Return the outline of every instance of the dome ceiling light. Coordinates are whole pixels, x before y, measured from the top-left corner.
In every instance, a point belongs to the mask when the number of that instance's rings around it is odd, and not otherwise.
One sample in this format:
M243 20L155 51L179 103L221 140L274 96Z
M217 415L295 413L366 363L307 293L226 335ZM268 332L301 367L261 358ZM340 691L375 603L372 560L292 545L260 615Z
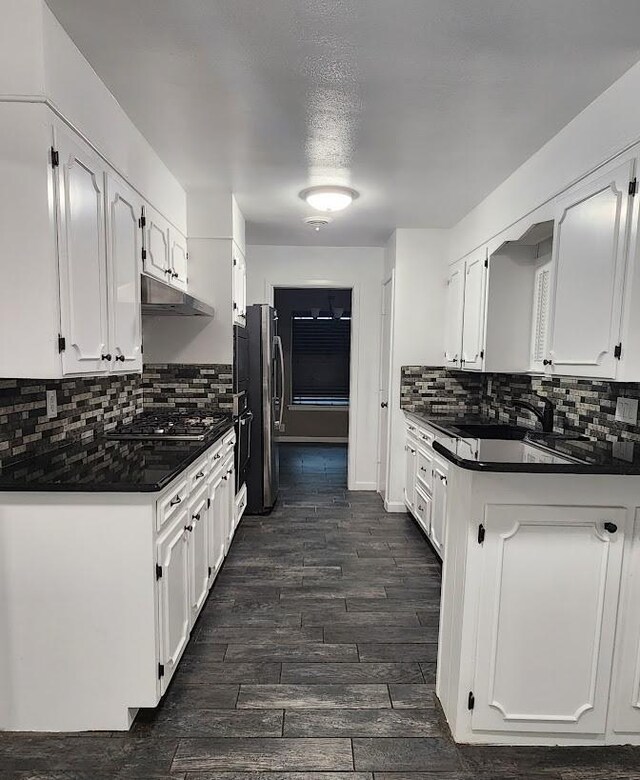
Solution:
M333 212L340 211L348 207L360 194L349 187L339 186L315 186L305 189L300 193L300 197L308 203L313 208L322 212Z

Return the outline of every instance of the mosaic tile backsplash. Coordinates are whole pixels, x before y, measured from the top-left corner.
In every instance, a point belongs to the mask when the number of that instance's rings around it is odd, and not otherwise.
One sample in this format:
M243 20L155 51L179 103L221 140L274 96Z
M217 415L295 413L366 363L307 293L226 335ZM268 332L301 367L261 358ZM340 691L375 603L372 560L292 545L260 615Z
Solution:
M127 422L144 410L158 408L195 407L231 411L231 365L212 365L184 366L146 365L143 375L131 374L122 376L81 378L58 380L0 379L0 467L28 457L53 450L69 440L99 435L120 422ZM46 413L46 390L57 390L58 415L48 420Z
M401 407L407 411L428 412L467 411L471 413L479 412L490 418L535 428L538 423L532 414L512 407L512 401L518 398L535 402L535 395L550 398L555 408L555 430L559 433L580 433L593 438L611 440L623 439L640 441L640 428L615 421L616 399L620 396L640 399L640 383L621 383L566 377L546 377L499 374L466 374L436 367L404 366L402 370L401 385Z

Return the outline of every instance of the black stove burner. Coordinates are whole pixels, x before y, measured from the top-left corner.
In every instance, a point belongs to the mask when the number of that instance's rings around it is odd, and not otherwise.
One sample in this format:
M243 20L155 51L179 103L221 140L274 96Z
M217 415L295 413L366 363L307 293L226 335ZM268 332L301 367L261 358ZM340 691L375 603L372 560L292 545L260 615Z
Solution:
M211 434L220 426L228 421L228 417L221 414L214 414L205 410L192 410L182 413L169 412L163 413L153 412L144 412L127 425L120 425L106 435L110 438L121 439L155 439L190 440L202 440Z

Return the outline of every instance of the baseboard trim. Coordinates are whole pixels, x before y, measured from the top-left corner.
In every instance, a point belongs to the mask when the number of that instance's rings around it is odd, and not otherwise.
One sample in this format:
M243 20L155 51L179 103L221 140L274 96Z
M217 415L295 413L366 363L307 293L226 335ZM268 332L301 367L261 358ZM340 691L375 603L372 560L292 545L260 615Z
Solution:
M384 504L385 511L392 513L405 513L408 511L406 506L404 502L389 501L385 501Z
M280 443L334 443L347 444L349 440L345 437L318 437L290 436L292 437L285 436L283 437L279 437L275 440Z
M377 484L374 482L355 482L349 485L349 491L371 491L375 492L377 488Z

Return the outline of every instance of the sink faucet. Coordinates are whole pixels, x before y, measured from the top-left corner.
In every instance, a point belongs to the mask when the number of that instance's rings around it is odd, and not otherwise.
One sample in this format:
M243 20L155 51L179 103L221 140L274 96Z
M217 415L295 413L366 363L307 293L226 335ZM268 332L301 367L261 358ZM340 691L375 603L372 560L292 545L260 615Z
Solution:
M541 423L543 432L548 433L553 432L554 424L554 408L553 404L548 398L544 398L536 395L535 397L544 403L542 412L538 407L527 401L520 400L516 400L512 402L513 407L525 409L533 413Z

